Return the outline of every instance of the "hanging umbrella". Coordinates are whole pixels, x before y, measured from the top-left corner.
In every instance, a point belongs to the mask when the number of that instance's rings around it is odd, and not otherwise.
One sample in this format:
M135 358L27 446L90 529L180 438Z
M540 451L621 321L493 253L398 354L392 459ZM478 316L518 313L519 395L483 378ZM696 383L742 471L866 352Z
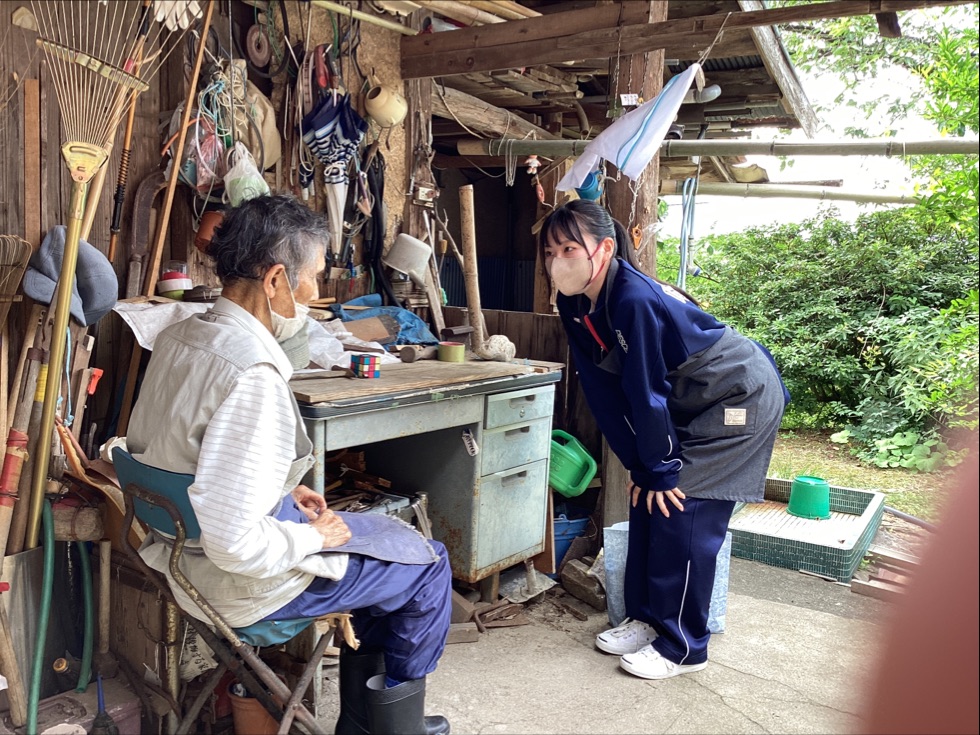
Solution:
M310 114L303 118L302 125L303 141L318 160L324 164L324 180L327 209L331 227L331 246L332 262L338 263L343 240L344 211L349 181L348 167L369 126L353 108L350 94L340 95L328 92L320 101Z

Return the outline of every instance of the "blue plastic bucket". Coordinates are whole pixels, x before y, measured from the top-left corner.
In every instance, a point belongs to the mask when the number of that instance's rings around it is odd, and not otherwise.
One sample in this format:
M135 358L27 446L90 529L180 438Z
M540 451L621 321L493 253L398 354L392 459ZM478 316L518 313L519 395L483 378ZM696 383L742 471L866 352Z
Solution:
M588 517L577 519L569 519L563 514L554 518L554 550L556 566L556 571L560 566L562 561L569 549L573 540L582 535L589 521ZM548 575L553 578L557 575Z

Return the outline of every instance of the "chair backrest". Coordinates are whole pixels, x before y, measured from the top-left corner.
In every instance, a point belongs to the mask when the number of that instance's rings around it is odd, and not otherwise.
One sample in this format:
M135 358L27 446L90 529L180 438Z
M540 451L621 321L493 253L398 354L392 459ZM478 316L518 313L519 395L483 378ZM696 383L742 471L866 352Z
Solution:
M112 449L114 467L123 490L132 483L147 491L164 497L176 506L184 522L187 539L199 538L201 534L196 515L190 503L187 490L194 479L193 475L172 472L147 465L137 460L119 446ZM142 521L154 529L172 536L176 535L176 529L169 513L161 507L147 503L137 497L133 497L135 514Z

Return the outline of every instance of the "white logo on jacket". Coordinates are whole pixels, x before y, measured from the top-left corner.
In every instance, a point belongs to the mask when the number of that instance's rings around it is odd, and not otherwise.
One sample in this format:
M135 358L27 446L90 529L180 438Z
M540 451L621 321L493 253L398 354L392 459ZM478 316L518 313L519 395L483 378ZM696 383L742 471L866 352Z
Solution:
M616 330L617 339L624 352L628 352L628 344L626 340L620 330Z
M683 303L690 303L690 300L681 293L668 284L658 283L665 294Z

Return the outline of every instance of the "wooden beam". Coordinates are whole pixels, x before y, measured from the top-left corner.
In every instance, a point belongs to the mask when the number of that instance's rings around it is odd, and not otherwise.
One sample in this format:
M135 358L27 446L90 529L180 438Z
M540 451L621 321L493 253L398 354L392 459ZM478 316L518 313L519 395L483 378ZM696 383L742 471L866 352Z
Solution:
M783 109L798 119L803 130L808 137L813 137L817 130L818 120L792 64L785 47L776 35L775 29L771 26L760 26L749 29L752 35L765 65L773 79L778 85L783 95ZM760 0L738 0L744 11L760 11L765 8Z
M23 204L24 208L23 217L24 239L31 244L32 249L37 250L41 243L41 193L42 187L41 164L41 115L40 106L41 100L39 79L24 79L23 94L24 152L23 169L24 195Z
M480 156L471 156L453 155L441 153L436 153L433 159L432 164L433 168L439 169L486 168L503 168L505 164L504 157Z
M833 18L870 15L929 7L965 4L971 0L840 0L830 2L710 15L648 23L637 17L646 6L642 3L619 3L443 33L425 34L401 38L402 74L405 79L567 62L584 59L641 53L659 49L707 48L723 25L726 31Z
M433 85L432 104L432 114L439 117L453 120L484 135L499 136L504 135L504 131L509 131L506 135L520 138L531 137L539 139L555 139L556 136L512 113L489 104L474 96L449 88L444 89L438 85Z
M413 0L419 6L453 20L470 25L477 24L494 24L506 22L504 18L480 8L470 3L459 2L458 0Z
M660 157L657 153L634 185L627 176L607 180L606 197L610 214L625 226L628 232L651 229L657 222ZM664 75L664 51L660 49L610 61L612 90L617 94L636 93L645 100L655 99L662 91ZM603 437L602 482L602 516L604 528L629 518L629 509L625 489L629 474ZM656 274L656 238L652 236L633 239L642 243L642 249L634 251L641 269L650 274ZM667 0L650 0L634 4L643 8L647 27L655 27L666 20L668 9ZM618 70L618 75L613 83L614 70ZM610 174L615 167L610 165Z

